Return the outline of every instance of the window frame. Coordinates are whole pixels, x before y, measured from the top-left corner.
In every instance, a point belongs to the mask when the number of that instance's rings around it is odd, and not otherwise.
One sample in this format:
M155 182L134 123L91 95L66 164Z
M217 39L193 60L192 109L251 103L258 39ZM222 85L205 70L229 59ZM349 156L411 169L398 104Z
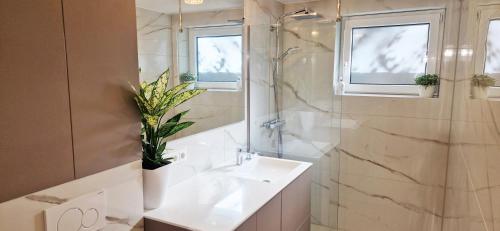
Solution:
M478 27L476 43L476 47L474 66L474 74L485 74L488 36L490 22L494 20L500 20L500 5L489 5L487 6L479 6L477 9L477 23ZM489 98L500 98L500 86L495 86L490 88L489 93Z
M243 76L243 29L241 25L224 25L218 26L197 27L189 29L189 68L191 73L196 73L198 79L198 63L197 40L198 38L209 37L217 37L236 36L240 36L242 40L242 49L241 53L242 63L242 68L241 73ZM197 88L213 90L231 91L237 91L241 90L242 86L242 77L238 81L222 82L201 82L197 80L195 86Z
M350 16L346 18L343 24L342 55L341 75L339 81L343 84L344 90L344 94L370 94L393 95L418 95L418 85L384 84L351 84L351 63L352 39L353 29L360 28L382 27L395 26L416 25L429 24L428 41L428 45L426 70L426 74L435 74L439 73L441 56L443 31L444 25L444 10L430 10L410 12L399 12Z

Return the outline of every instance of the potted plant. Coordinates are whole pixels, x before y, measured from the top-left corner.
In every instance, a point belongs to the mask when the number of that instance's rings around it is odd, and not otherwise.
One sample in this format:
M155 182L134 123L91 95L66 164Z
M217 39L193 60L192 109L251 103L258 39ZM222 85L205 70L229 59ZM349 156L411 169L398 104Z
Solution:
M188 111L181 112L168 119L164 118L166 114L179 105L196 96L204 92L204 90L186 90L190 83L183 83L168 89L167 88L170 73L167 69L157 80L151 83L143 82L138 90L132 86L135 93L134 98L139 109L142 127L141 133L142 149L142 159L144 194L144 203L146 209L151 209L159 207L163 203L167 182L167 178L169 169L168 165L172 163L173 159L164 157L164 153L167 143L166 139L180 131L189 127L195 123L189 121L181 122L182 117L186 115Z
M428 98L432 98L436 90L436 87L439 83L439 76L435 74L426 74L421 76L420 76L415 79L415 82L418 86L418 90L420 98L421 97Z
M181 83L191 83L188 88L190 89L194 89L194 83L196 80L196 76L190 72L184 72L186 73L182 73L179 77Z
M493 86L495 86L496 80L493 78L487 75L483 74L484 75L475 75L473 76L471 81L472 89L472 98L477 99L486 99L488 98L489 88Z

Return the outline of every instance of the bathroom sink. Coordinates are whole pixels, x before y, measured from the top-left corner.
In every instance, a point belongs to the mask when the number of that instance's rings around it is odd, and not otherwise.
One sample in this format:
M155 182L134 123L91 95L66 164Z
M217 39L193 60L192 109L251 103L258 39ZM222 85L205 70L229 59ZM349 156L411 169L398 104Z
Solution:
M292 171L301 165L301 162L265 157L257 156L249 160L243 162L242 165L233 167L232 168L229 174L233 176L247 179L270 183L276 182L292 173Z

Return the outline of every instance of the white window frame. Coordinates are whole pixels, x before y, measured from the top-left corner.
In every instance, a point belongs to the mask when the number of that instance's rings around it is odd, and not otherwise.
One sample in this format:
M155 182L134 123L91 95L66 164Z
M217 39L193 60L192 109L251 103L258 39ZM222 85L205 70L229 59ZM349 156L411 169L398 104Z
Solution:
M444 10L426 10L424 11L387 13L370 15L350 16L345 19L343 27L342 66L340 81L344 84L344 94L372 94L395 95L418 95L418 86L414 85L386 85L364 84L350 84L352 33L353 28L360 28L390 26L399 26L421 24L429 24L429 35L426 74L434 74L439 73L441 56L442 42L444 23Z
M475 57L474 66L474 74L484 74L485 67L486 61L486 48L489 26L491 20L500 20L500 5L489 5L487 6L480 6L477 8L478 28ZM500 87L491 87L489 91L489 97L496 98L500 98Z
M198 73L197 68L197 46L196 42L198 37L233 36L242 36L242 26L211 26L207 27L201 27L189 28L189 50L190 54L189 63L190 72L194 73ZM241 77L240 80L236 82L196 82L196 88L208 89L211 90L234 91L238 91L242 89ZM242 53L242 64L243 62L243 51ZM243 76L243 66L241 72ZM243 46L243 40L242 43Z

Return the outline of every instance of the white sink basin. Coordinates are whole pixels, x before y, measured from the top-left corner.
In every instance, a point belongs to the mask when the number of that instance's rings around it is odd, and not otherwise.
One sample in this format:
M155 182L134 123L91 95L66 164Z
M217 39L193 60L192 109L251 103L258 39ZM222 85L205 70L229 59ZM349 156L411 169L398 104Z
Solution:
M234 230L269 201L310 167L310 163L264 157L255 156L250 160L245 160L242 165L238 166L233 162L229 162L218 168L202 172L166 190L168 201L160 208L147 212L143 217L163 223L170 224L192 230L215 231L225 231Z
M266 157L256 156L252 160L244 161L242 165L238 166L232 167L229 175L242 178L264 182L271 183L275 182L286 176L292 172L293 170L301 165L301 162Z

